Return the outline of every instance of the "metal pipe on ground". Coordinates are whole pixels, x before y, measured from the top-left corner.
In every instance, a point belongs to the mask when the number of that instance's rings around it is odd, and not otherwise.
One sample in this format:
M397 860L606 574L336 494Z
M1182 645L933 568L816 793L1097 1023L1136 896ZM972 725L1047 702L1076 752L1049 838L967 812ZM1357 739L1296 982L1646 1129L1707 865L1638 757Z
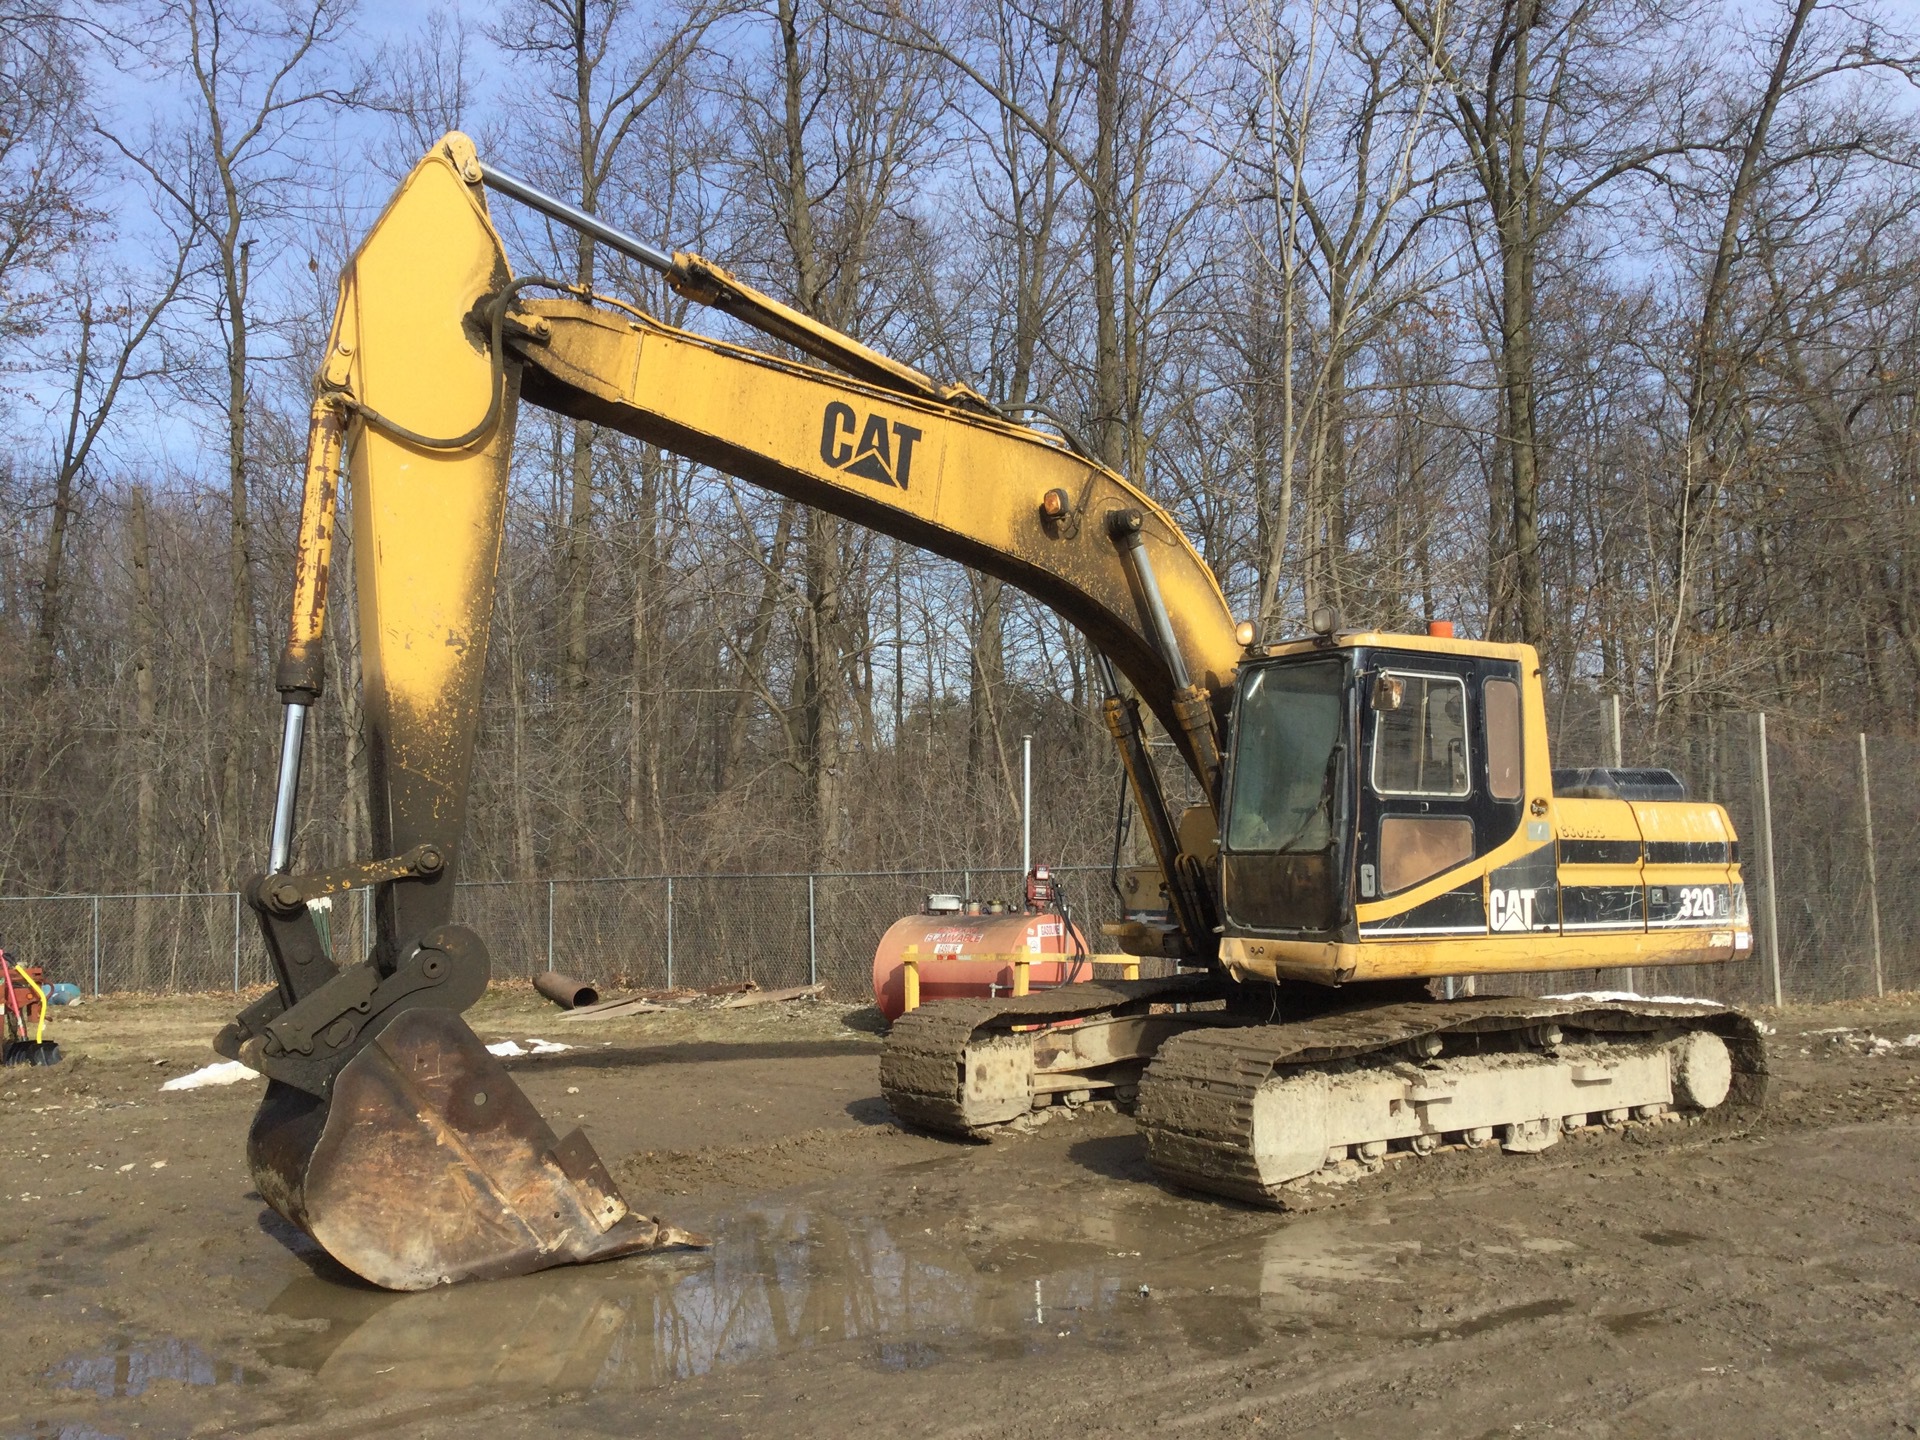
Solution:
M599 1000L597 989L591 985L560 973L545 971L536 974L533 982L538 993L563 1009L573 1009L597 1004Z

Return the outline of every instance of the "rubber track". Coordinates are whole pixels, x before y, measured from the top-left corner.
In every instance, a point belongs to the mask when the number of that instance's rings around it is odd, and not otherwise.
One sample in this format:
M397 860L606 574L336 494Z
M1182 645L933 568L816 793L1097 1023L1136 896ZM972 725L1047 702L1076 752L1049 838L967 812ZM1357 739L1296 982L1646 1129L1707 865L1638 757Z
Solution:
M1169 1184L1272 1206L1283 1202L1282 1187L1263 1184L1252 1156L1253 1095L1281 1067L1306 1067L1362 1058L1428 1035L1509 1033L1550 1019L1563 1028L1629 1036L1669 1027L1677 1021L1718 1035L1728 1043L1734 1074L1729 1096L1708 1115L1722 1121L1756 1109L1764 1101L1767 1071L1761 1033L1752 1019L1734 1010L1637 1002L1603 1003L1503 997L1395 1004L1291 1023L1193 1031L1175 1036L1161 1047L1142 1080L1136 1114L1154 1170Z
M969 1128L962 1115L963 1058L968 1045L983 1035L1008 1032L1017 1025L1041 1025L1163 1003L1195 1003L1223 996L1225 983L1207 975L1183 975L1147 980L1086 982L1014 997L991 999L953 999L930 1002L895 1020L879 1058L882 1090L897 1119L934 1132L979 1139L995 1127Z

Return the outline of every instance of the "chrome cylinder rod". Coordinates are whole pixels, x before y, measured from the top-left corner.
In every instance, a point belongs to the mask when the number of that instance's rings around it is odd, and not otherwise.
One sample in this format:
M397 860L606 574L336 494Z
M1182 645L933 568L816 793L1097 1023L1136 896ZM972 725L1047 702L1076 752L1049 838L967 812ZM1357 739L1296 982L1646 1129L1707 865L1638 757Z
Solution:
M1153 639L1167 666L1176 690L1187 690L1192 681L1142 537L1142 517L1137 510L1115 512L1109 519L1109 534L1134 572L1140 587Z
M489 165L482 165L482 179L487 186L549 217L586 234L616 251L666 274L675 274L678 269L673 255L646 242L609 226L583 210Z
M274 874L284 874L290 869L291 849L306 719L309 706L297 702L285 704L282 742L273 814L268 871Z

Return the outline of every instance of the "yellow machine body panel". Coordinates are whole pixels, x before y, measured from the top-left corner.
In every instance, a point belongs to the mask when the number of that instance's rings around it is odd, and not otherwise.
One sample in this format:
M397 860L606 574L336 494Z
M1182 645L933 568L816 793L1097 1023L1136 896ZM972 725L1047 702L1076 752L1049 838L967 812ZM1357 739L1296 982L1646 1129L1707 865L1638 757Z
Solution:
M511 281L503 246L489 219L470 144L451 136L415 166L346 267L320 379L288 664L317 646L323 620L333 497L327 468L343 445L350 480L361 668L368 734L374 847L388 856L431 842L456 874L485 664L517 398L517 376L493 356L476 307ZM401 909L384 931L398 940L449 917L451 884L384 887L380 904ZM466 444L416 444L407 433L439 441L470 436Z
M1750 957L1752 942L1732 825L1723 807L1708 803L1555 796L1538 659L1531 647L1439 637L1372 633L1273 647L1278 660L1345 660L1363 739L1350 771L1355 800L1346 812L1354 835L1351 921L1305 937L1236 906L1237 869L1254 888L1264 879L1250 857L1225 857L1226 930L1221 943L1222 963L1238 978L1345 984L1354 981L1722 962ZM1406 727L1376 711L1407 705L1412 694L1445 718L1419 721L1412 751L1446 768L1441 776L1395 774L1389 748ZM1230 807L1227 834L1256 852L1263 839ZM1242 748L1260 741L1250 720L1236 737L1235 766L1251 763Z

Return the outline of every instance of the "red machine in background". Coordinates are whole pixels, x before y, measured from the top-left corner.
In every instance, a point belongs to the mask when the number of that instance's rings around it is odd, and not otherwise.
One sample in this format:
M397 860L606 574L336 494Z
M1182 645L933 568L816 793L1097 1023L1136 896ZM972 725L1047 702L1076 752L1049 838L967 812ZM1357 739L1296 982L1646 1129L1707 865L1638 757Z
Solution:
M953 894L929 894L921 913L901 918L884 933L876 950L872 974L876 1003L890 1022L907 1010L906 959L911 951L918 974L920 1003L946 998L1006 996L1016 993L1016 955L1060 957L1026 963L1028 987L1036 990L1093 980L1094 970L1085 936L1065 910L1048 866L1037 866L1025 877L1023 906L1012 908L999 901L966 900Z
M59 1045L45 1039L47 1000L41 968L21 966L0 949L0 1010L4 1011L3 1021L5 1038L3 1058L5 1065L53 1065L61 1059Z

